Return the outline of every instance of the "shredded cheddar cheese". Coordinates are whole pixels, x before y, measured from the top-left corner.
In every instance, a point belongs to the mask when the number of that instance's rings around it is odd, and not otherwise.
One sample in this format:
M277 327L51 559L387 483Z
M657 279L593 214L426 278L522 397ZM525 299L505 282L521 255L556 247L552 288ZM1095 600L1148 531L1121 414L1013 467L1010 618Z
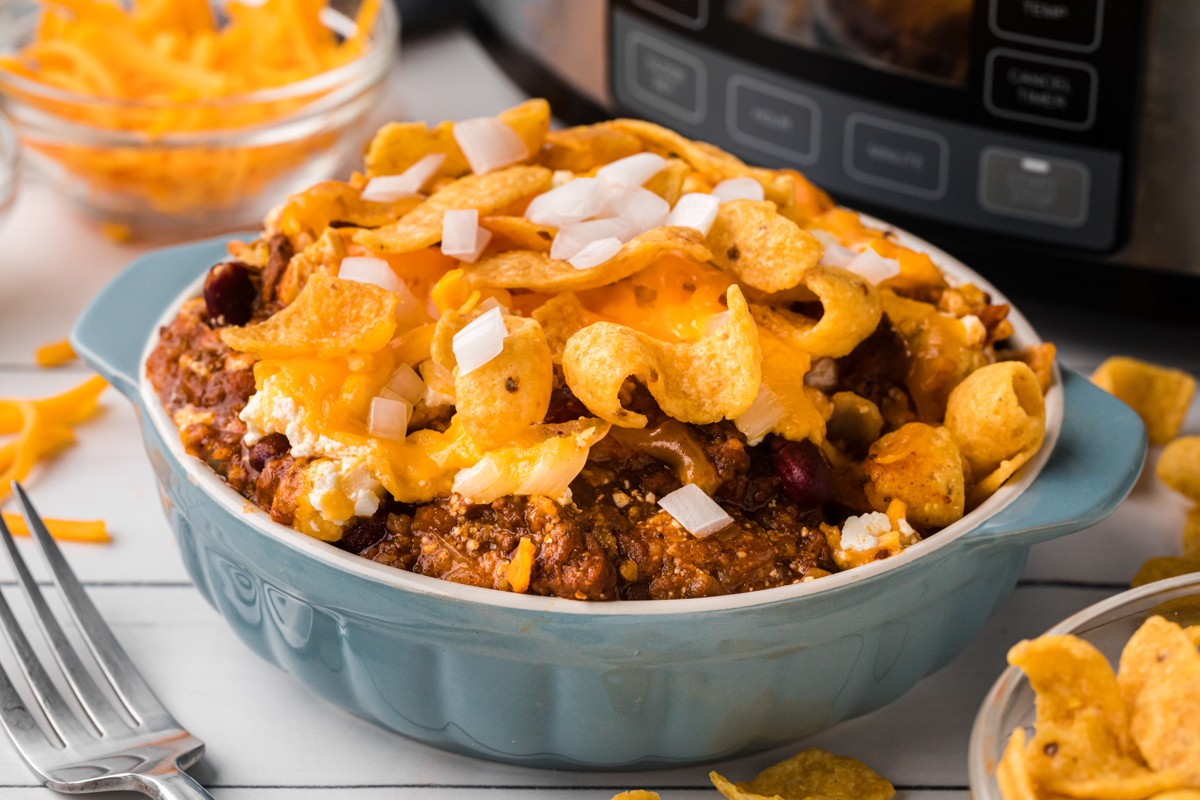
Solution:
M35 359L39 366L46 367L54 367L75 359L76 355L68 340L55 341L38 348L35 353Z
M167 213L223 208L244 197L255 195L275 178L333 142L337 133L327 131L263 146L154 146L155 139L165 134L227 130L265 124L285 116L320 98L326 92L269 101L222 102L260 90L285 86L332 70L361 57L366 48L382 0L365 0L358 9L352 35L342 38L322 22L325 0L267 0L263 4L230 2L224 6L225 24L216 21L206 0L137 0L128 7L103 0L55 0L46 5L34 40L15 56L0 57L0 72L88 98L114 102L63 101L19 87L9 89L18 99L70 122L102 129L146 133L145 144L121 147L33 139L24 143L88 183L94 192L131 196ZM106 232L116 241L125 241L129 232L113 227Z
M123 244L131 242L134 238L134 233L132 227L127 224L108 221L100 224L100 232L111 241L118 244Z
M888 506L886 512L891 524L893 530L900 530L900 520L906 520L907 510L906 504L902 501L897 499L893 499Z
M74 388L58 395L36 400L20 398L0 399L0 434L17 434L14 438L0 446L0 500L9 495L11 481L24 479L38 460L74 442L74 435L70 427L89 417L96 408L97 398L108 384L97 375Z
M111 541L104 520L94 520L82 521L44 518L43 522L52 537L58 540L91 543L107 543ZM23 518L17 514L3 513L3 521L13 536L29 536L30 533Z
M728 274L683 255L668 254L630 280L580 293L580 299L586 309L600 319L619 323L667 342L693 342L705 336L705 322L710 318L727 310L723 295L734 281Z
M531 578L535 552L535 547L531 539L523 537L520 541L513 558L506 570L506 579L515 593L523 593L528 590Z

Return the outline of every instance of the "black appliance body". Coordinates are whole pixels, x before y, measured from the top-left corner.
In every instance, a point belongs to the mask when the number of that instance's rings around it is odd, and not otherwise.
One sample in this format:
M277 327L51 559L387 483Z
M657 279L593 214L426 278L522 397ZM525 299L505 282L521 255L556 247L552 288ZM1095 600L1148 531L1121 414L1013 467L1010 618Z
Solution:
M1194 0L474 0L475 28L505 68L529 91L560 99L555 110L570 124L618 114L640 116L725 148L753 164L797 168L844 203L897 223L957 254L1013 293L1200 322L1200 89L1200 4Z

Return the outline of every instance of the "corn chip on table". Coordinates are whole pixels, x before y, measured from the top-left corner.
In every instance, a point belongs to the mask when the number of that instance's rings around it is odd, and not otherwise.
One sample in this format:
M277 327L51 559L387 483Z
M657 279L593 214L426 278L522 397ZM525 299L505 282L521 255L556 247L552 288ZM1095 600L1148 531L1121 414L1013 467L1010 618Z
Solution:
M375 800L403 798L473 800L543 797L602 800L628 788L653 788L670 800L718 799L707 778L708 767L639 774L546 772L500 765L440 752L372 726L310 695L300 684L249 652L191 586L161 509L132 408L111 389L102 398L102 412L78 428L79 444L39 466L28 482L32 497L46 516L106 519L114 541L107 545L67 544L67 556L144 676L179 720L209 745L206 756L192 772L218 799L257 800L272 798ZM1178 554L1186 501L1156 482L1149 468L1131 496L1111 518L1089 530L1034 548L1020 585L963 656L889 707L782 750L723 764L718 771L740 781L805 747L818 746L861 759L895 784L904 800L957 800L967 797L967 742L973 717L988 688L1002 670L1007 647L1124 588L1145 558ZM0 396L39 396L63 390L87 377L82 364L42 370L32 362L35 347L63 337L90 296L148 244L119 245L108 241L45 187L26 177L15 211L0 229ZM450 30L407 43L376 122L393 117L436 121L491 114L525 99L465 32ZM1128 354L1200 374L1200 331L1021 301L1019 305L1045 338L1057 344L1063 365L1089 374L1109 354ZM0 743L0 800L58 797L41 788L4 738ZM20 616L26 610L7 574L2 587ZM1184 433L1200 434L1200 401L1192 409ZM7 650L0 647L0 664L16 669ZM1150 467L1162 448L1151 449Z

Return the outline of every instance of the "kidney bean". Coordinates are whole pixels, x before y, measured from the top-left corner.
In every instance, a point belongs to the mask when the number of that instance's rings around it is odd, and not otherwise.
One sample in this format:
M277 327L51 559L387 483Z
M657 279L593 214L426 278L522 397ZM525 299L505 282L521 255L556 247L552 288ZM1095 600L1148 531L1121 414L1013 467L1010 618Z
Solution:
M242 325L250 320L257 291L251 276L250 268L241 262L225 262L212 267L205 281L204 294L208 315L213 326L220 327L227 325Z
M287 454L291 448L286 436L281 433L272 433L266 435L251 447L249 454L249 462L254 469L260 472L264 470L268 462Z
M816 445L809 440L795 442L772 436L770 457L773 470L780 480L783 492L801 507L807 509L822 507L832 499L833 492L830 468Z
M362 519L346 531L341 539L333 543L334 546L351 553L359 554L383 540L387 534L386 515L377 515L371 518Z

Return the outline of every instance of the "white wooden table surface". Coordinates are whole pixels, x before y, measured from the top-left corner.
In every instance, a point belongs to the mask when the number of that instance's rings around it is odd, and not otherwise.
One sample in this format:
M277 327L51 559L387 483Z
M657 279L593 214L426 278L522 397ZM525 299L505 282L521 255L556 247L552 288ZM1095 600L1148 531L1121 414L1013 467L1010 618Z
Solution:
M48 516L106 519L115 540L108 546L66 545L67 556L148 681L179 720L208 744L207 755L192 773L219 798L240 799L523 798L530 796L604 800L627 788L658 788L666 798L715 798L705 767L644 774L567 773L516 768L444 753L374 727L313 696L290 676L261 661L242 645L191 585L160 507L131 407L110 389L100 414L78 429L80 443L41 468L28 481L34 500ZM1034 549L1021 584L964 655L887 708L776 752L719 765L720 772L739 781L807 746L821 746L869 763L899 787L902 799L955 800L967 797L967 739L978 704L1003 668L1007 647L1124 588L1144 558L1177 554L1186 503L1151 479L1148 471L1132 495L1110 519L1091 529ZM45 371L32 364L34 346L66 336L73 319L91 295L144 247L107 242L43 187L27 179L15 211L0 229L0 396L38 396L66 388L87 376L80 364ZM380 117L438 121L494 113L523 99L468 35L453 30L407 45ZM1106 317L1099 314L1027 302L1023 308L1045 338L1057 342L1064 365L1088 373L1106 356L1123 352L1200 373L1200 331ZM0 800L57 796L40 786L0 736ZM1186 430L1200 434L1200 405L1194 407ZM12 584L3 587L19 612L24 610Z

